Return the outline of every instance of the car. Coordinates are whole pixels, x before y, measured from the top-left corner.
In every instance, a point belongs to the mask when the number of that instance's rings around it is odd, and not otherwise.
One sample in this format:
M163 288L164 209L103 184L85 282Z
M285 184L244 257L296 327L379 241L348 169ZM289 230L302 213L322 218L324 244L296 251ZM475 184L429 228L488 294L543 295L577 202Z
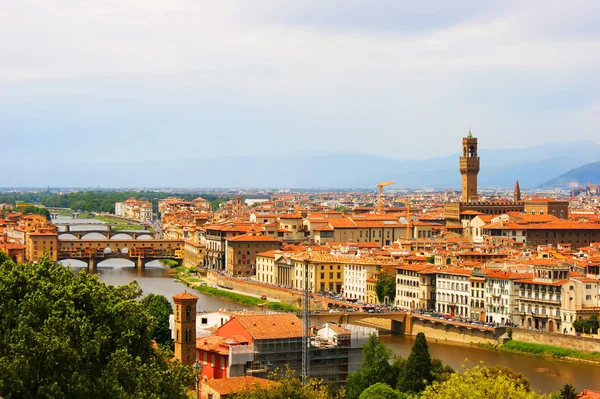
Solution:
M329 313L340 313L340 310L333 308L329 310Z
M267 300L267 296L268 295L264 294L262 295L261 296L262 301L263 300Z

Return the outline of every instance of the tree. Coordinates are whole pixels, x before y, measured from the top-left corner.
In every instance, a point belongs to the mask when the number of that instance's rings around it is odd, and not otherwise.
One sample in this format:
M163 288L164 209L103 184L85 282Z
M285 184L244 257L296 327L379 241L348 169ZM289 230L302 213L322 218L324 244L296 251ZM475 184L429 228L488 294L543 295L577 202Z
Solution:
M186 385L193 383L191 369L167 358L167 352L152 347L151 332L152 319L137 299L142 293L136 282L123 286L115 287L104 284L95 276L84 273L76 274L70 269L61 265L53 265L46 257L35 264L17 264L0 254L0 343L0 396L7 398L146 398L186 398Z
M447 365L444 366L441 360L437 358L433 358L431 361L432 368L431 371L433 381L445 381L450 378L451 374L455 373L455 370L451 366Z
M598 330L600 326L600 321L597 314L595 314L586 319L576 320L573 324L574 327L577 333L584 333L597 334Z
M575 399L578 393L573 386L573 385L565 383L563 386L559 391L550 395L550 399Z
M452 374L448 380L442 382L436 381L431 385L427 386L421 395L421 399L448 399L471 398L502 399L508 398L515 399L537 399L542 397L536 393L529 391L516 380L501 371L491 378L488 369L482 366L477 366L470 370L466 370L464 374L456 373Z
M173 307L167 298L162 295L152 294L152 293L142 298L141 303L145 310L154 318L154 322L152 325L150 333L151 338L155 340L159 344L165 344L171 342L171 332L169 324L169 320L170 316L173 312Z
M395 370L390 363L393 357L391 349L381 344L376 335L370 335L367 342L364 344L362 353L363 357L363 362L358 371L348 377L346 384L346 395L347 399L358 399L363 391L370 386L380 382L385 383L389 385L393 384L397 377Z
M377 277L375 288L378 299L380 303L384 303L386 297L388 297L389 303L393 303L395 299L396 290L396 286L395 277L392 273L386 272L380 272Z
M514 380L517 384L521 386L528 391L532 390L531 389L531 385L528 379L522 374L507 367L501 366L493 366L485 369L484 371L488 376L495 379L498 375L502 374Z
M434 264L435 262L435 255L431 255L426 258L426 261L431 264Z
M362 392L359 399L400 399L400 394L395 390L388 385L384 383L377 383L372 385Z
M400 392L412 393L415 394L420 392L429 384L433 381L432 368L432 364L425 336L423 333L418 333L412 349L403 369L398 377L397 388Z

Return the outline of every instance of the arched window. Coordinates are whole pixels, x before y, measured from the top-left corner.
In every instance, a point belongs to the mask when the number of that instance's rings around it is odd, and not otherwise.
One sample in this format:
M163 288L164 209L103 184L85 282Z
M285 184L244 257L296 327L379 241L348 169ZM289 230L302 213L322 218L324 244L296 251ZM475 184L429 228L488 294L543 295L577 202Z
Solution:
M192 306L188 305L186 307L186 321L190 321L191 317L191 307Z

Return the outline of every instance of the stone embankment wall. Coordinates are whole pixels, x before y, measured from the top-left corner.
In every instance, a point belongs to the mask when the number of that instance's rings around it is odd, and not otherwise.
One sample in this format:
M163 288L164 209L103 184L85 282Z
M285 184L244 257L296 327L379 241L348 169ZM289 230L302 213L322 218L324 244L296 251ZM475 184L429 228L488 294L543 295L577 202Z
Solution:
M478 329L470 329L461 328L450 325L436 324L416 318L412 318L411 322L412 326L410 334L415 335L422 331L428 339L433 339L439 341L449 341L467 344L473 343L492 344L496 344L499 342L492 331L482 331Z
M251 281L237 279L224 276L209 272L207 278L210 282L233 288L234 290L241 291L256 295L267 295L268 298L274 298L297 307L302 307L302 292L284 288L271 286ZM327 304L321 301L317 302L311 299L311 309L316 310L322 310L327 309Z
M594 338L582 337L553 333L534 331L525 329L513 328L512 339L515 340L531 343L544 344L569 349L592 352L600 352L600 340Z

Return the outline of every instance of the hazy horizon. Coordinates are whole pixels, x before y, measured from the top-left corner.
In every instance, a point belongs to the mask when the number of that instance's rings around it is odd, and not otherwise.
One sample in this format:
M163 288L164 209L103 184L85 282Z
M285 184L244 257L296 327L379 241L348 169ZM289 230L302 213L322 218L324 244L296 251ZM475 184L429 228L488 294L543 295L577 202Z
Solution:
M460 139L471 129L482 150L530 148L541 144L591 140L598 145L600 118L600 2L587 0L575 3L509 0L501 3L470 0L411 2L380 1L376 7L359 0L225 0L218 2L184 0L163 1L155 0L72 0L40 2L25 0L4 3L0 10L0 137L7 146L1 161L0 186L21 179L26 186L37 172L41 181L54 179L50 172L61 168L84 174L93 165L196 160L227 156L269 159L287 154L362 154L390 160L424 160L452 156L460 150ZM137 173L143 182L153 182L142 167Z

